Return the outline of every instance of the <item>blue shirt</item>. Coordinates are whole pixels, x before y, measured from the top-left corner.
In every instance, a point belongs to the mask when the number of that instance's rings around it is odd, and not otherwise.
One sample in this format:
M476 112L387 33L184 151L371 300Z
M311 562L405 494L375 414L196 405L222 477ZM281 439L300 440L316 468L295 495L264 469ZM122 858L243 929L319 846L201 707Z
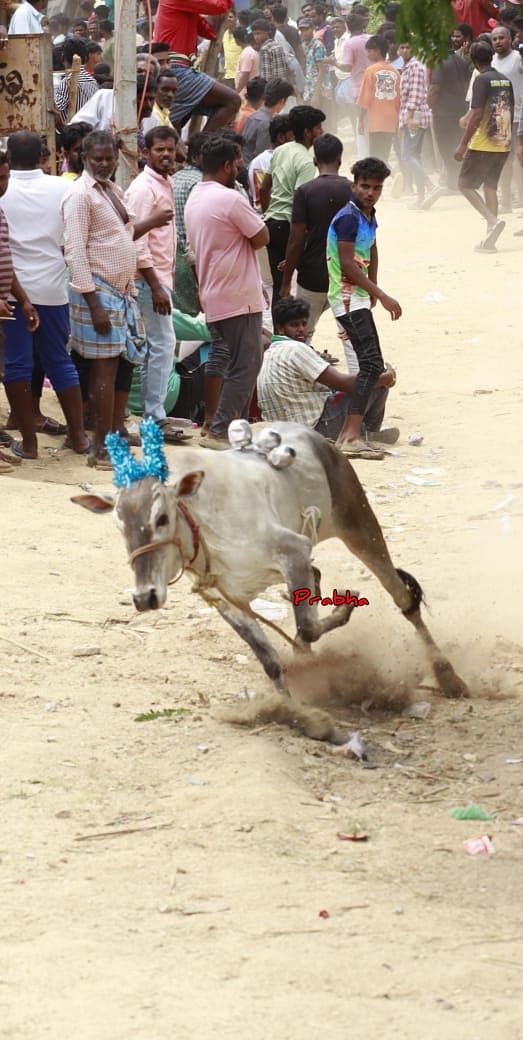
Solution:
M354 257L356 261L366 275L370 264L371 251L376 239L377 222L374 209L369 220L354 201L350 202L340 210L331 223L327 235L327 264L329 275L329 285L328 298L333 311L339 314L364 307L370 307L370 296L366 290L350 282L342 271L339 253L339 241L353 243L355 248Z

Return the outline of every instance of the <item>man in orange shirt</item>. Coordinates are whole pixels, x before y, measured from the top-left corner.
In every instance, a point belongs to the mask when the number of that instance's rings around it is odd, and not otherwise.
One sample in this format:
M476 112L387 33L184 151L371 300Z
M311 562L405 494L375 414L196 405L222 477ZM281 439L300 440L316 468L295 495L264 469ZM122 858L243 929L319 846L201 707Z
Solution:
M369 154L387 163L391 146L398 127L400 100L400 73L386 58L388 45L386 39L380 36L371 36L366 43L365 48L371 63L364 74L357 102L359 109L358 133L365 134L365 113L367 113L369 144Z

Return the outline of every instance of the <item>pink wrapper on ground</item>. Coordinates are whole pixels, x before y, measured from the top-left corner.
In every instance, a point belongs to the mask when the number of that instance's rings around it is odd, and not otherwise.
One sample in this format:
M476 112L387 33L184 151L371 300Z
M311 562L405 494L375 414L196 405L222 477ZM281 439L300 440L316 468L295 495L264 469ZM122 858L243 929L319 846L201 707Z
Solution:
M482 854L492 854L496 851L489 835L484 835L481 837L469 840L464 843L465 851L470 855L474 856Z

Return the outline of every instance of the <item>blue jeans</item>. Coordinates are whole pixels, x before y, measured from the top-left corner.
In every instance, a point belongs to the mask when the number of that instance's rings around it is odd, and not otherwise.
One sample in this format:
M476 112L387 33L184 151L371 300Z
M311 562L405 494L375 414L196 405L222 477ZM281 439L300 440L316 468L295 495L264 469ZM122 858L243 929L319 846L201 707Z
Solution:
M402 139L401 146L403 162L407 169L413 176L418 194L421 199L424 197L425 189L429 182L429 180L422 165L421 157L423 142L426 130L422 128L417 128L411 132L407 126L403 126L402 131Z
M164 405L167 392L168 380L172 367L176 342L172 321L172 314L163 315L156 312L153 307L151 288L145 280L137 278L138 300L146 331L147 347L146 357L142 367L141 393L144 417L150 417L159 423L166 419L166 413ZM162 285L170 300L172 291L167 287Z

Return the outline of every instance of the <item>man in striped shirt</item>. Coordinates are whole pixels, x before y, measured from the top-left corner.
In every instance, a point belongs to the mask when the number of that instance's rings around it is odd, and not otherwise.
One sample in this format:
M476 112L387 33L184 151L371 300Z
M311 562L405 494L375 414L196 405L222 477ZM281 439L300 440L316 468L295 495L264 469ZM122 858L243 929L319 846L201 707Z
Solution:
M95 79L85 70L85 63L87 59L87 45L83 39L67 39L63 47L63 58L65 67L68 71L55 89L55 105L64 124L99 90L98 85ZM80 70L76 100L74 111L69 114L71 75L71 71L73 59L77 54L80 58L82 63Z

